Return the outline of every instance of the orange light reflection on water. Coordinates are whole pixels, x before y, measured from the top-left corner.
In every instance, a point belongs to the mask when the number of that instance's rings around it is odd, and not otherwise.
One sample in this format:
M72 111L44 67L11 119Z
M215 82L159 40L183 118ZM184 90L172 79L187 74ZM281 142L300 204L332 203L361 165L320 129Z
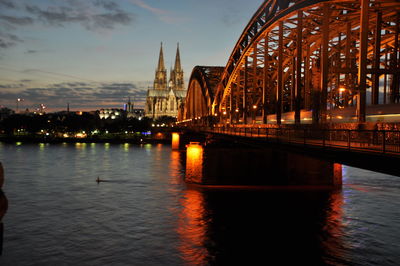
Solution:
M192 190L187 190L182 201L182 210L179 216L179 221L177 231L180 237L181 242L179 248L182 257L188 265L206 265L206 261L208 257L208 251L204 245L206 239L207 225L205 218L204 196L200 191Z
M178 150L179 148L179 144L180 138L179 133L174 132L173 134L172 132L172 149L174 150Z
M182 177L180 173L181 168L181 164L180 161L181 155L179 151L172 151L171 154L171 159L169 167L170 175L171 176L170 183L175 185L178 184L182 183Z
M321 244L327 254L326 258L333 257L337 258L341 258L345 257L343 246L345 245L343 237L344 235L343 228L344 230L343 219L343 209L344 199L342 191L336 191L332 192L329 200L329 204L327 212L326 221L323 229L327 236L322 239L324 239Z
M202 172L203 164L203 148L200 144L196 143L191 143L187 145L186 162L186 182L193 183L201 183L203 171Z

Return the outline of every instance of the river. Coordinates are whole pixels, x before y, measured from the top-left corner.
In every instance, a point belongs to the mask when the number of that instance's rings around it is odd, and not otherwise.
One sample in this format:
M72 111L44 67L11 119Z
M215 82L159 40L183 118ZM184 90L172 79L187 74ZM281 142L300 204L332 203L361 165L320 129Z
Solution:
M234 189L203 189L187 185L184 181L183 153L171 150L170 145L143 145L95 143L55 144L0 143L0 159L5 169L5 184L3 189L9 201L9 208L3 220L4 226L3 253L0 259L0 265L241 265L298 265L303 262L307 265L399 265L400 259L400 178L350 167L343 166L343 188L339 191L301 191ZM106 182L96 183L97 177Z

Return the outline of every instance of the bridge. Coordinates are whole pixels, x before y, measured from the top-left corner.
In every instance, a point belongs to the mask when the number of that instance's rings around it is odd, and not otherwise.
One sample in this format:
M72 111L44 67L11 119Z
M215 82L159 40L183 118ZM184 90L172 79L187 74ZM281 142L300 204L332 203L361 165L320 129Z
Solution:
M193 70L189 82L185 105L181 107L177 123L180 128L214 136L261 145L274 143L279 150L283 147L301 147L299 152L319 150L316 156L330 154L331 160L400 176L400 170L393 166L400 162L400 59L399 54L400 2L394 0L265 0L244 29L232 51L225 67L211 66L196 66ZM331 159L338 155L343 159Z

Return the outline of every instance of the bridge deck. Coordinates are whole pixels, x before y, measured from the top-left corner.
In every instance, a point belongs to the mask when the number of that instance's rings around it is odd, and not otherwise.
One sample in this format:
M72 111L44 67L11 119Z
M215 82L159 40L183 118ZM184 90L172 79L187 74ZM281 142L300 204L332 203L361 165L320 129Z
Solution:
M335 130L329 129L325 130L284 128L215 127L215 128L206 127L198 127L185 130L195 131L202 134L211 134L216 138L221 138L230 141L239 142L262 148L264 147L298 153L333 161L339 163L374 171L393 175L400 176L400 139L400 131L372 130Z
M306 146L315 146L337 148L350 151L354 150L359 151L396 156L400 156L400 131L390 131L382 130L378 131L370 130L353 130L333 129L321 130L270 128L257 128L229 127L219 127L217 128L201 128L204 132L224 134L273 141L279 143L294 144L298 144Z

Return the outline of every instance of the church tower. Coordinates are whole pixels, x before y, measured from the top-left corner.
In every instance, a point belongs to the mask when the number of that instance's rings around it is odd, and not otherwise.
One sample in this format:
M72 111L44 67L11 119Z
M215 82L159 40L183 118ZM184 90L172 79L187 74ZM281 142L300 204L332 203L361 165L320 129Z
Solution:
M171 71L170 82L172 85L171 87L175 90L184 90L184 74L181 66L180 53L179 48L179 44L178 42L177 47L175 62L174 69Z
M158 66L155 73L154 88L154 89L159 90L163 90L167 89L167 71L164 64L163 50L162 43L161 44L161 45L159 57Z
M167 72L165 66L163 52L163 47L161 43L158 65L155 74L154 87L148 89L145 107L146 116L155 119L164 116L177 117L179 108L185 100L186 95L186 91L184 87L184 80L180 57L179 44L177 48L174 68L171 68L169 83L167 83Z

